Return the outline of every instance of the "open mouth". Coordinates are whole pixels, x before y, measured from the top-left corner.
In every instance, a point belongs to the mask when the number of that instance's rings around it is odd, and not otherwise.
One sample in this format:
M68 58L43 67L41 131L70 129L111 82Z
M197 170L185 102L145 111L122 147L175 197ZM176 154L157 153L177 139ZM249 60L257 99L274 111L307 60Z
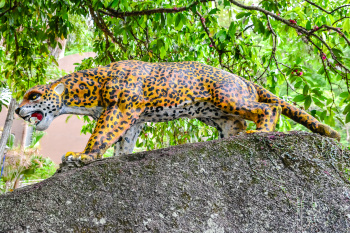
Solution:
M36 111L34 112L26 117L25 116L25 120L31 123L36 125L42 121L43 117L43 116L42 112L38 111Z

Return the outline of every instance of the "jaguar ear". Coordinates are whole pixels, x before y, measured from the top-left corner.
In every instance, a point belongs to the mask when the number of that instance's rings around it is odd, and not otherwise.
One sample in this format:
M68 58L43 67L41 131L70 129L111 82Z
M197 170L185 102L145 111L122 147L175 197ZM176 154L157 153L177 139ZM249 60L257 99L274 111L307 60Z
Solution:
M59 95L61 95L65 89L65 88L64 84L60 83L54 88L54 91Z

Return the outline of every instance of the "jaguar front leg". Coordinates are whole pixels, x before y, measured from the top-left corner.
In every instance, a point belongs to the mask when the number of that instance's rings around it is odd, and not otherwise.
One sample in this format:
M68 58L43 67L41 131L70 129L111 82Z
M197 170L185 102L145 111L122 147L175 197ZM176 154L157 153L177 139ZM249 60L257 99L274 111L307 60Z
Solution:
M90 138L86 147L83 152L79 153L73 152L68 152L65 156L65 160L93 160L101 157L109 147L118 141L121 136L137 121L141 112L139 107L137 111L134 109L124 109L123 111L117 106L113 106L106 109L99 118L93 133Z

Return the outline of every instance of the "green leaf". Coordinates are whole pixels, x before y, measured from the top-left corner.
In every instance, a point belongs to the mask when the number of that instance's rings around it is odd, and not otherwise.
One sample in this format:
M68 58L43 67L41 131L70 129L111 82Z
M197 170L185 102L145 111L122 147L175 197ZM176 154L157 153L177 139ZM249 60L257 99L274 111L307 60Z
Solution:
M209 13L210 14L217 14L217 12L220 12L220 9L216 8L212 9Z
M336 120L337 118L339 122L343 125L345 125L344 120L343 122L343 118L342 120L341 118L336 116Z
M226 31L225 30L221 30L216 34L216 38L218 38L221 42L225 41L226 37Z
M312 99L310 95L308 95L305 100L304 105L306 111L310 106L312 102Z
M296 65L300 64L303 60L301 57L298 57L296 61Z
M236 19L238 19L242 18L251 14L252 13L241 12L236 15Z
M183 26L183 22L182 19L181 14L177 14L176 16L175 23L175 29L177 30L181 30Z
M235 38L236 29L235 24L235 23L236 22L232 21L229 28L228 32L231 37L231 38Z
M263 33L265 32L265 27L261 20L258 20L259 26L259 28L262 34Z
M322 66L317 73L319 74L323 74L325 71L324 67Z
M257 31L262 32L258 29L260 29L259 20L254 16L253 15L252 19L254 27L254 31L256 32Z
M346 118L345 123L346 123L350 122L350 111L346 116Z
M173 18L171 14L166 14L167 21L167 25L173 25ZM143 17L148 17L146 15ZM140 25L143 26L145 25ZM145 19L144 21L146 21Z
M325 105L320 101L316 98L314 97L313 96L313 101L318 107L323 108L324 108Z
M309 90L309 86L307 85L305 85L303 89L303 95L308 95Z
M239 19L244 17L245 16L245 12L241 12L236 15L236 19Z
M295 88L299 88L303 82L304 81L301 81L297 82L294 86Z
M320 114L320 118L322 122L325 118L327 114L327 111L325 110Z
M3 8L5 5L6 1L5 0L1 0L0 3L0 8Z
M128 43L128 39L126 31L124 29L123 34L123 44L127 44Z
M344 53L340 50L336 48L332 48L333 53L338 57L342 56L343 54Z
M350 19L348 18L344 20L343 26L343 30L349 33L350 31Z
M116 8L118 6L119 2L119 0L114 0L110 6L110 8Z
M309 20L306 24L306 28L307 30L311 30L312 28L311 23Z
M350 102L344 109L343 113L344 115L348 113L350 110Z
M296 102L300 102L304 100L305 100L306 96L302 94L301 94L297 96L292 100Z
M162 60L165 56L166 54L166 51L164 47L161 47L160 50L160 56Z
M349 92L342 92L339 96L343 98L347 98L349 96Z

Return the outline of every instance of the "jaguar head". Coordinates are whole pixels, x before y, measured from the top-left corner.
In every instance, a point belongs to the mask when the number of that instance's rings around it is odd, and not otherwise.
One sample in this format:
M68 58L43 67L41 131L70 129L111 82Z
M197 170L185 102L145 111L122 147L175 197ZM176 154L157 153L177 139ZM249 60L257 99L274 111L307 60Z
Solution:
M54 118L60 115L60 110L62 107L62 96L64 92L65 88L64 84L58 82L53 84L43 85L39 85L34 87L30 89L26 92L22 101L19 106L15 111L20 117L29 122L36 125L36 129L41 131L47 129L51 123Z

